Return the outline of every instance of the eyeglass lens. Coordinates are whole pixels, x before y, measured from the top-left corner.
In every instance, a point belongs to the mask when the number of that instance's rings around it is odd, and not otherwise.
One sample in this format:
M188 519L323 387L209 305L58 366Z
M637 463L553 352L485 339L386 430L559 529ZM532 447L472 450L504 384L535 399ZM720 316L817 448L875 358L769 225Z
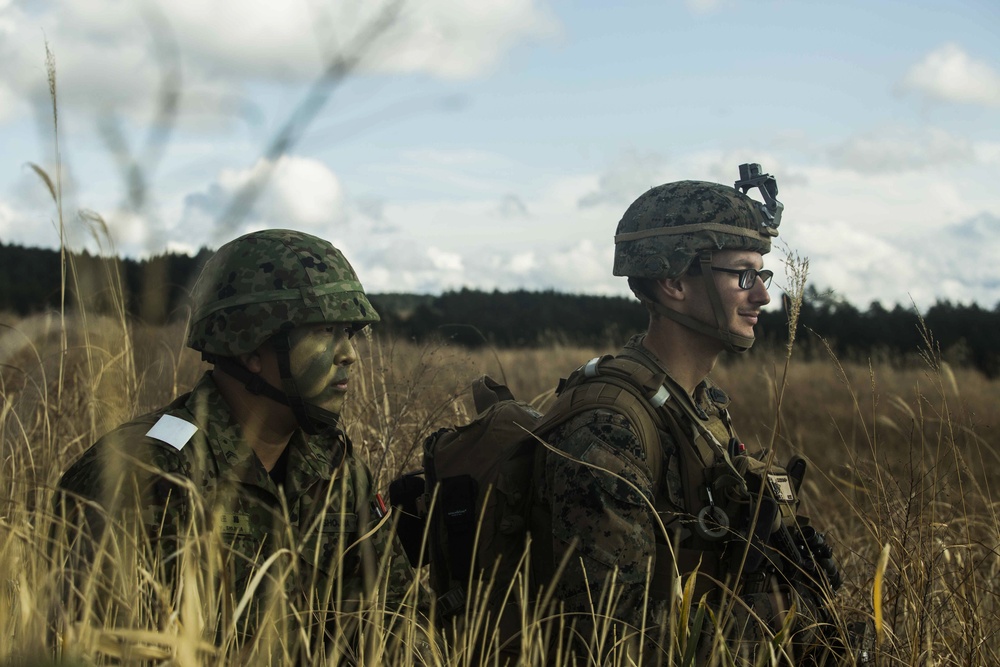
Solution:
M758 277L760 278L766 290L770 285L773 275L773 271L765 269L758 271L754 269L746 269L739 274L739 286L743 289L748 290L753 287Z

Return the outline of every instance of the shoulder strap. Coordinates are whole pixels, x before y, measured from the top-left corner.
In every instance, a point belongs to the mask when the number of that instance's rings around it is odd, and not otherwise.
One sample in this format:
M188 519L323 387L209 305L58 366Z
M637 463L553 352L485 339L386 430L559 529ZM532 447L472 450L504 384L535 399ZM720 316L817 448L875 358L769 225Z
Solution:
M583 412L601 408L611 410L624 416L636 430L636 434L644 447L646 460L656 492L662 479L663 453L658 432L670 429L659 409L669 398L670 394L663 384L662 377L634 360L608 355L592 360L572 374L564 384L555 405L535 428L534 434L541 437Z

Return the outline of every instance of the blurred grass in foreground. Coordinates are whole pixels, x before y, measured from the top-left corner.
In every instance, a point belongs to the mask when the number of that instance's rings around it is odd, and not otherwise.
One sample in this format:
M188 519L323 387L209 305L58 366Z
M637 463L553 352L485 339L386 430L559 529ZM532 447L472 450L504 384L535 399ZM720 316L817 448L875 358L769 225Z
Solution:
M183 347L183 325L149 328L128 320L118 274L82 276L68 248L64 212L55 58L46 45L46 69L52 108L54 162L49 170L31 163L55 204L61 256L60 312L23 319L0 316L0 638L0 663L44 664L53 658L116 663L140 660L177 665L262 665L300 660L311 664L344 657L368 664L413 664L419 633L412 611L385 609L377 598L335 622L339 628L353 628L363 640L350 647L339 634L325 651L311 652L312 637L288 630L287 616L309 614L276 594L268 603L272 621L252 645L235 640L241 605L228 591L211 589L211 568L221 554L212 534L192 534L184 541L180 594L157 577L158 564L144 560L141 535L131 543L110 538L103 548L114 572L112 604L98 616L91 615L98 576L83 584L83 593L67 604L50 535L63 529L51 511L53 489L63 469L102 433L131 417L162 405L192 385L203 369L195 354ZM845 364L759 350L721 365L713 375L734 399L733 416L745 442L773 446L780 460L799 452L813 463L804 489L806 509L836 547L847 581L836 602L838 617L875 617L879 631L877 665L1000 665L1000 521L995 500L1000 383L942 363L930 332L924 332L923 363L911 367ZM397 472L417 466L423 438L438 427L468 421L470 408L462 389L483 371L509 383L516 395L543 405L558 378L593 356L618 349L589 350L555 346L543 349L468 351L441 345L416 347L403 341L366 336L344 424L383 485ZM262 154L272 162L295 144L329 95L392 22L399 4L389 3L334 57ZM148 144L130 152L114 123L106 130L116 157L136 178L156 167L176 111L175 61L164 57L158 122ZM522 618L524 663L565 665L563 626L538 623L551 610L526 607ZM473 607L469 622L483 627L478 643L462 638L421 655L432 664L454 666L496 662L499 656L489 620ZM690 589L678 589L664 650L673 664L684 664L691 655L687 636ZM107 225L97 213L79 213L104 255L115 256ZM238 221L250 209L262 183L254 182L233 199L221 222ZM126 212L139 215L149 206L145 179L134 178L127 189ZM97 316L85 306L99 285L107 289L111 315ZM297 573L275 561L260 565L262 574L279 581ZM602 637L610 651L607 664L626 664L629 657L613 649L614 637ZM524 580L484 584L507 587L513 596L528 594ZM390 637L384 614L402 614ZM714 653L716 665L731 664L722 647ZM163 281L147 276L152 294ZM557 635L544 642L542 632L554 628ZM805 267L793 280L804 286Z

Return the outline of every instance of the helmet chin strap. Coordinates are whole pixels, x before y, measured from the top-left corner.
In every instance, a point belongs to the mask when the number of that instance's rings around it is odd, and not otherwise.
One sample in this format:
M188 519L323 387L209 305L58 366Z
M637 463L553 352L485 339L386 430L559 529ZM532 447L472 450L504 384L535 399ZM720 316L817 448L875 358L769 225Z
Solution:
M284 395L298 422L303 431L310 435L315 435L327 429L338 429L340 415L333 412L305 402L302 398L290 368L290 344L287 332L281 332L270 339L272 347L276 352L279 371L284 389Z
M702 277L715 318L715 327L687 315L678 312L650 299L634 289L633 292L646 308L652 312L677 322L682 325L697 332L719 340L723 343L726 350L737 353L745 352L751 348L755 340L753 336L749 337L732 333L712 273L712 253L700 254L699 259Z
M290 407L299 425L306 434L315 435L327 429L338 429L339 414L307 403L302 399L290 369L290 347L287 333L280 333L270 339L272 346L275 350L284 391L270 384L258 374L251 371L234 359L205 354L202 355L205 360L215 364L217 369L242 382L249 393L263 396L283 405Z

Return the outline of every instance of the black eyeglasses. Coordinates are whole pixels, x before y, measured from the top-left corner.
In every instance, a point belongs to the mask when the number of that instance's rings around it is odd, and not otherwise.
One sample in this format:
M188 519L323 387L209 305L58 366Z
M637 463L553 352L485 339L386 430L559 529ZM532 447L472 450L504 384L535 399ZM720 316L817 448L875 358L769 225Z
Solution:
M750 268L746 269L732 269L712 266L712 270L727 273L734 274L739 276L739 288L746 290L752 289L759 277L766 290L770 285L773 276L773 271L765 269L759 270Z

